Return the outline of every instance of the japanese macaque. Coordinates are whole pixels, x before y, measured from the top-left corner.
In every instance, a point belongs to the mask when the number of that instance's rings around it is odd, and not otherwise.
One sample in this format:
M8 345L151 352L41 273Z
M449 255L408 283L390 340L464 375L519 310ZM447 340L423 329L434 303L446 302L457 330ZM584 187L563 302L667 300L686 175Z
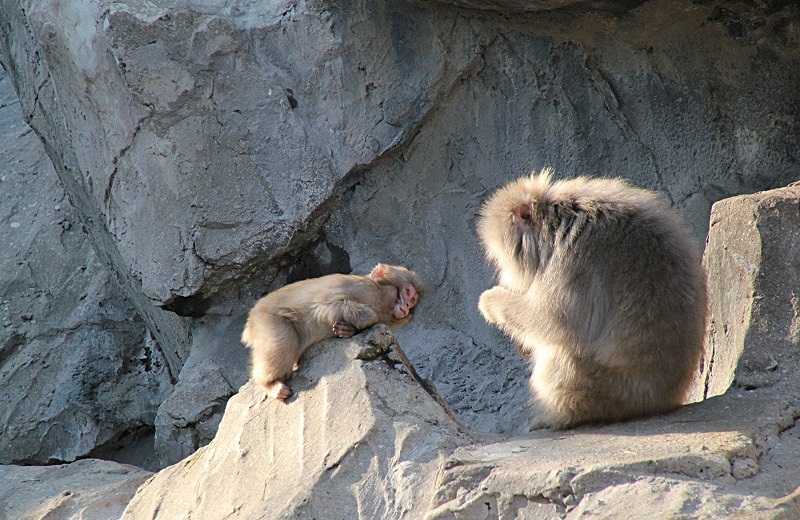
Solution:
M498 270L499 284L481 294L478 308L488 322L500 328L515 341L520 352L532 360L531 390L545 414L533 419L531 427L567 428L584 423L611 422L671 411L683 404L702 357L707 307L706 283L700 252L680 215L652 192L632 186L621 179L581 178L551 182L552 170L546 169L519 179L496 191L481 208L477 229L488 259Z
M243 343L252 350L251 376L254 381L264 387L268 396L283 400L291 396L292 390L286 383L298 366L299 359L308 347L328 337L347 338L378 323L384 323L395 330L411 322L414 309L422 296L424 289L417 275L404 267L379 264L366 276L334 274L289 284L261 298L251 310L241 338Z

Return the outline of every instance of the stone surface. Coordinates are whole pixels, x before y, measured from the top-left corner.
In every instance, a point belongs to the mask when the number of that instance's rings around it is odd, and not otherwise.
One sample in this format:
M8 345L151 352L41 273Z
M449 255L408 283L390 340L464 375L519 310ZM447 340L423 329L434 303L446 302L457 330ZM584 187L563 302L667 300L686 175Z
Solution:
M101 460L87 459L68 464L52 466L0 466L0 518L20 520L65 520L69 519L92 520L107 520L119 517L139 486L152 474L137 467Z
M694 404L666 416L601 427L583 427L564 432L541 431L523 436L501 437L465 432L408 374L379 361L355 361L357 353L376 341L392 343L391 335L377 328L348 340L328 340L310 350L292 384L296 394L287 404L264 398L262 391L249 382L229 402L216 438L207 446L143 484L123 514L123 519L178 518L384 518L515 518L656 517L723 518L733 516L791 518L799 512L797 459L800 455L800 395L797 391L798 376L781 394L771 389L737 391Z
M710 294L715 295L710 301L710 321L706 347L706 359L701 398L721 394L733 383L736 387L748 389L774 385L787 380L800 364L800 182L788 187L726 199L715 204L712 209L709 234L704 259L708 271Z
M222 374L220 367L207 361L202 367L188 372L186 377L177 384L174 392L161 405L155 419L155 429L154 448L162 465L173 464L195 452L197 448L207 445L215 436L227 399L236 392Z
M586 427L559 434L541 432L535 436L460 448L446 462L430 518L456 518L460 514L473 518L518 518L533 514L537 518L609 518L621 516L640 518L653 517L724 518L742 514L748 517L761 517L800 511L790 495L797 486L797 471L795 467L776 470L775 463L782 465L800 453L797 423L800 410L796 392L787 402L776 402L770 394L730 394L686 407L679 412L662 417L603 427ZM771 474L761 474L763 465L770 465Z
M622 176L659 191L685 213L702 241L711 204L725 196L780 186L800 176L800 134L796 114L800 102L798 6L793 2L749 3L722 0L625 2L554 0L528 3L467 1L424 3L386 1L330 5L321 1L233 3L198 2L162 3L3 0L0 4L0 56L20 94L23 113L43 142L103 264L108 265L154 338L173 379L185 381L183 395L204 395L198 374L181 373L190 357L200 361L220 348L197 341L240 320L259 295L294 279L337 271L365 272L379 261L410 264L431 286L415 323L400 336L423 375L435 382L467 424L487 431L513 432L525 427L527 409L514 405L527 395L527 366L503 336L482 322L474 305L478 294L493 282L474 239L474 214L486 193L516 176L549 164L563 177L586 173ZM232 357L217 364L232 389L246 368L234 334L229 334ZM187 417L163 424L170 454L191 448L171 434ZM204 409L218 407L220 388L209 389Z
M549 11L575 12L598 11L606 11L614 13L623 13L644 3L644 0L437 0L443 3L449 3L461 7L516 14Z
M388 346L395 340L386 327L380 325L352 340L327 340L310 349L291 384L296 395L286 403L265 398L263 391L250 381L229 401L219 430L212 443L175 465L165 469L141 487L123 515L125 519L152 518L157 514L166 517L222 518L272 518L285 517L340 519L417 517L420 506L430 502L435 489L436 471L445 455L469 437L410 376L379 360L367 362L354 360L357 354L372 342Z
M58 182L51 163L35 134L22 120L19 104L8 76L0 70L0 181L0 399L0 463L41 463L71 461L100 451L111 457L123 456L106 451L138 443L152 435L155 412L172 387L160 351L147 341L145 325L93 251L76 211ZM153 460L137 459L139 464L152 465Z

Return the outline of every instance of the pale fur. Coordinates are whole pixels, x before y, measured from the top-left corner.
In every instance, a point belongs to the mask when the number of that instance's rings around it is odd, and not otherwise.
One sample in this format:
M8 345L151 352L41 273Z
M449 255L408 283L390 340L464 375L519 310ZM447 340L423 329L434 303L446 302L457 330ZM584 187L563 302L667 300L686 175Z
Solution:
M552 169L515 180L497 191L483 205L477 228L488 258L498 270L499 285L482 293L478 307L488 322L502 328L534 362L530 388L547 415L536 424L564 428L583 423L617 421L674 410L683 403L702 358L707 306L706 283L699 250L680 215L652 192L635 187L620 179L584 178L552 182ZM530 224L526 224L514 213L527 215L524 208L530 208Z
M404 267L378 264L369 276L335 274L297 282L281 288L261 298L251 310L241 337L242 342L251 349L251 376L254 381L264 387L270 397L286 398L292 391L285 383L297 368L302 354L312 345L326 338L334 337L333 327L338 321L346 324L356 332L368 328L377 323L385 323L395 330L411 321L414 309L403 319L396 319L392 313L398 299L398 288L407 282L415 287L420 299L424 290L416 274Z

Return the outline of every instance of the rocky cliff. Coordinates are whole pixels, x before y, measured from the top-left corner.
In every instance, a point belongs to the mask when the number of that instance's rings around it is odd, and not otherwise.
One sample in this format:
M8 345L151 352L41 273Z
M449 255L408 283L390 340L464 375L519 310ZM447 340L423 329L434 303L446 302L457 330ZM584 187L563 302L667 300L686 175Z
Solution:
M660 192L688 217L700 242L707 234L711 204L728 196L782 186L800 177L800 11L794 2L689 1L661 0L617 2L584 0L411 2L105 2L0 0L1 140L0 223L5 248L0 251L0 402L2 463L45 464L98 456L156 469L188 457L214 437L228 398L247 380L246 353L237 340L247 309L261 294L293 280L333 272L365 272L377 261L407 264L421 274L430 288L415 321L398 336L421 374L434 383L470 431L508 435L524 431L528 367L505 338L482 321L475 306L479 292L493 283L474 236L474 215L486 193L514 177L549 164L562 176L589 174L621 176ZM733 380L738 391L765 391L779 383L795 358L797 306L791 288L756 277L762 271L740 258L784 258L791 242L760 242L751 217L772 205L749 201L716 249L739 244L745 252L730 254L742 272L715 271L716 260L706 259L721 292L712 306L708 362L696 389L695 399L723 393ZM737 374L732 372L757 331L767 331ZM778 295L774 308L757 298L748 310L736 306L751 296ZM788 280L796 263L777 266ZM752 321L758 325L746 332L733 326Z

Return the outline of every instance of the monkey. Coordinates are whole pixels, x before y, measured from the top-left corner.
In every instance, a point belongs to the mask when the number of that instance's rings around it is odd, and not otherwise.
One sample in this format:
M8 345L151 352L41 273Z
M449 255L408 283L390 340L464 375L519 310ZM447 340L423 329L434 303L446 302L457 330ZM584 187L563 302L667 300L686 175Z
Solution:
M347 338L380 322L395 330L407 325L412 319L414 310L424 293L424 288L417 274L404 267L379 263L367 276L334 274L292 283L268 294L259 300L250 311L240 340L251 349L251 378L264 388L268 396L283 401L292 396L292 389L286 382L298 368L301 356L310 346L328 337Z
M581 177L553 182L553 169L545 168L497 189L484 203L478 213L477 232L487 259L498 272L498 284L482 293L477 307L486 320L512 338L521 354L532 361L531 394L544 413L532 418L531 428L567 429L582 424L615 422L671 412L682 405L703 357L707 312L707 289L700 249L681 216L654 192L636 187L621 179Z

